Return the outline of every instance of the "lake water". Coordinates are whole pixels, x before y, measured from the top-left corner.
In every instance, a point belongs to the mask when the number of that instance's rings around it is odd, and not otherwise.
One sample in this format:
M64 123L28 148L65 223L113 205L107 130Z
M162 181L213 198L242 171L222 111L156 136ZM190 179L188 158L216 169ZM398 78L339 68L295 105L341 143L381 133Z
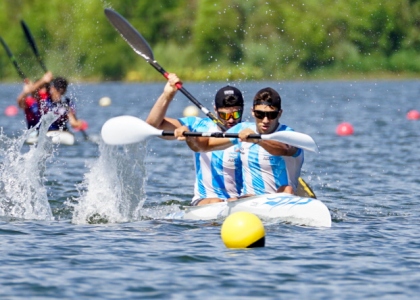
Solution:
M76 146L31 147L20 144L25 128L23 112L14 117L7 117L2 113L7 106L15 104L15 99L21 88L21 84L0 84L0 104L2 135L0 146L0 233L2 237L0 260L0 299L212 299L359 299L363 298L400 299L414 298L420 294L420 121L408 121L405 114L411 109L420 110L420 81L272 82L232 82L244 92L246 109L245 119L250 119L251 100L256 91L268 85L277 89L282 96L284 112L281 121L299 131L311 135L319 145L320 153L306 152L302 176L331 211L333 223L331 229L314 229L279 223L265 223L267 247L244 250L226 249L220 237L221 220L212 222L162 220L166 213L179 210L179 205L188 204L192 196L194 178L192 154L183 142L152 139L147 144L123 148L106 146L100 143L100 128L107 119L120 115L132 115L144 119L165 85L163 81L155 84L128 84L118 83L73 85L69 92L76 98L78 117L89 121L87 132L94 142L84 141L82 133L76 133ZM212 108L213 94L227 82L214 83L184 83L184 87L208 108ZM179 117L189 102L180 92L169 109L168 116ZM355 133L350 136L337 136L334 129L343 121L352 123ZM112 98L112 104L107 107L98 106L98 100L105 96Z

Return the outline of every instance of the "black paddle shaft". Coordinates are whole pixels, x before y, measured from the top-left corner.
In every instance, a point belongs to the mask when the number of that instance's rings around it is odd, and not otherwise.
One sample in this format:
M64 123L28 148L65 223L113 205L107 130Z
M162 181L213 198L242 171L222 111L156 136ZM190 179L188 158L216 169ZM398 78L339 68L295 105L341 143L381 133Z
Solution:
M44 71L45 72L47 72L47 69L39 52L34 38L29 28L26 23L22 20L21 19L21 24L28 42L30 45L39 63Z
M184 136L199 137L205 137L224 138L237 138L240 136L236 133L232 133L216 132L184 132L183 134ZM161 135L164 136L174 136L174 132L172 131L162 131ZM261 139L261 135L259 134L251 134L247 137L250 139Z
M22 79L25 79L26 77L22 70L20 68L18 64L16 59L6 43L3 39L4 38L0 37L0 41L2 44L4 48L16 69L19 75Z

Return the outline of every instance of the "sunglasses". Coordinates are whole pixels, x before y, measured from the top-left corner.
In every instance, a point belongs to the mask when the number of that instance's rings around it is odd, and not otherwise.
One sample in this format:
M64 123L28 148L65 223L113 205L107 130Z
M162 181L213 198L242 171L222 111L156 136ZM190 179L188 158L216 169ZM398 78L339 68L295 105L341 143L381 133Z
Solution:
M276 118L278 116L279 112L280 111L263 111L255 110L253 111L256 118L260 119L264 119L266 117L270 120L272 120Z
M231 117L235 120L241 118L242 114L242 110L237 110L239 111L229 112L222 112L218 111L218 113L221 119L225 120L229 120Z

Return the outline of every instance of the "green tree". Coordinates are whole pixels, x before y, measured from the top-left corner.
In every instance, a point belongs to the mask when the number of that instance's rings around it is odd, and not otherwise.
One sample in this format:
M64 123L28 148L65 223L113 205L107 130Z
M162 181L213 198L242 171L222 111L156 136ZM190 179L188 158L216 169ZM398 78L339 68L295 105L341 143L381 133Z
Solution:
M193 28L193 34L194 46L197 54L201 59L202 62L226 61L235 62L239 61L243 57L242 46L244 36L243 32L244 28L244 16L238 1L230 0L203 0L198 2L197 13L197 18Z

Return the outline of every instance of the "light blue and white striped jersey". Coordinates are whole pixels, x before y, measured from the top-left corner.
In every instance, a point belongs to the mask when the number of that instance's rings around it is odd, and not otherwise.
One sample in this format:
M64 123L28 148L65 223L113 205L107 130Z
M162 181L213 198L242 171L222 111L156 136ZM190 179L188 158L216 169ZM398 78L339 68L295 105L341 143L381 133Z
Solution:
M194 153L194 161L196 176L193 201L206 198L219 198L225 200L232 197L236 197L240 195L243 181L242 178L241 163L239 155L238 146L233 146L224 150L202 153ZM181 124L188 127L190 131L197 132L216 132L220 131L216 124L209 118L187 117L178 119Z
M232 144L240 146L240 155L242 166L243 177L244 181L242 195L251 194L260 195L270 193L275 193L280 186L287 185L291 185L296 192L301 169L304 159L303 149L299 149L294 156L275 156L269 153L262 147L257 144L242 142L235 138L230 138ZM238 133L244 129L249 128L257 133L256 124L252 122L242 122L231 128L226 132L233 133ZM276 131L294 131L290 127L280 124Z

